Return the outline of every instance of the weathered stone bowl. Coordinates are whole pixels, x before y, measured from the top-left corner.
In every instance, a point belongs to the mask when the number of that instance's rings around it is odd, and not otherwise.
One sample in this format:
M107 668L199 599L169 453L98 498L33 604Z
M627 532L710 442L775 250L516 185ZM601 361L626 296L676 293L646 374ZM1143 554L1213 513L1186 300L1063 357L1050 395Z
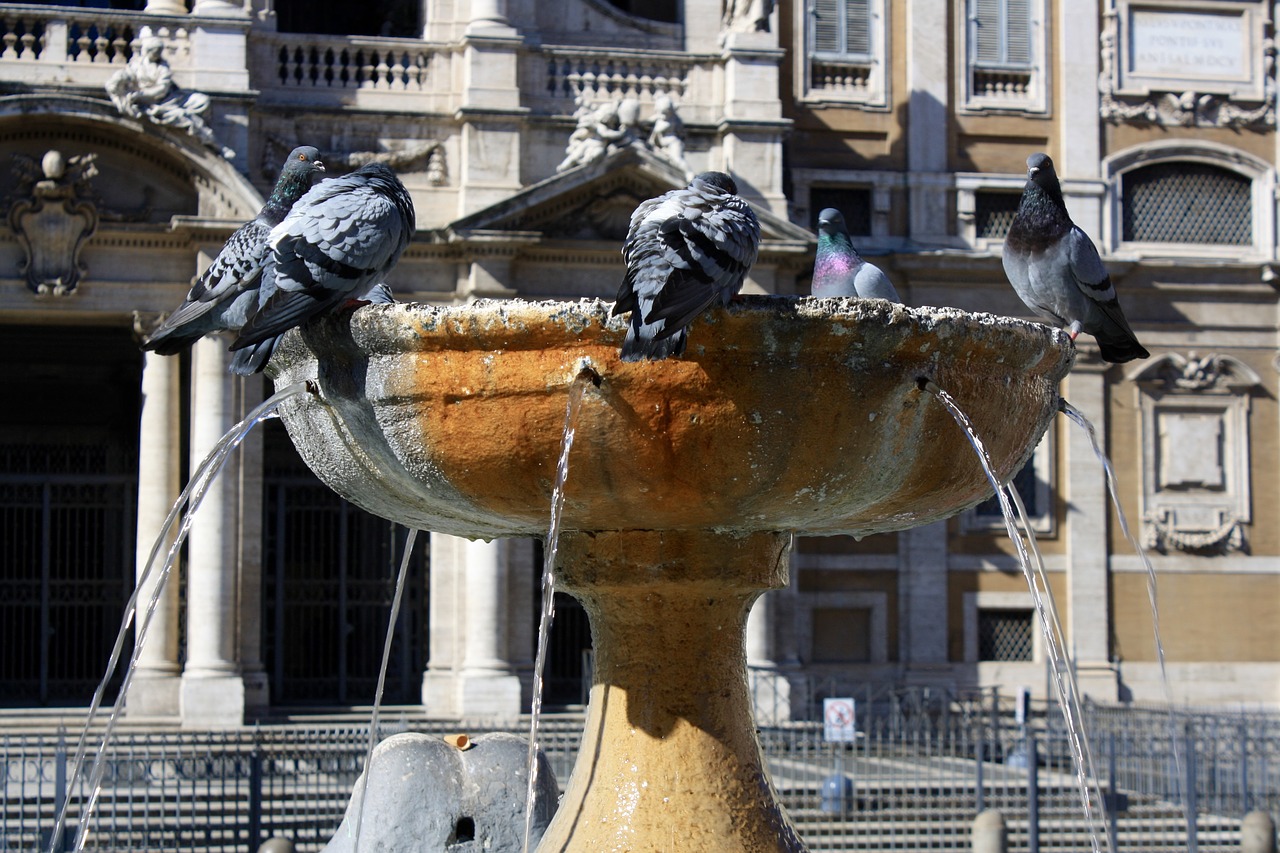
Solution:
M580 598L591 617L597 667L580 760L540 851L600 849L720 851L803 850L764 773L750 712L743 647L746 613L760 592L786 584L790 532L864 534L903 529L953 515L990 495L990 487L962 431L920 380L933 380L969 414L1003 479L1027 460L1057 409L1059 384L1075 354L1065 334L1041 325L946 309L910 309L880 301L754 297L707 313L695 323L684 358L624 364L617 355L626 324L608 319L609 303L479 302L465 307L371 306L287 334L270 366L277 385L310 379L317 393L287 399L280 413L304 461L334 490L373 513L419 529L476 537L545 535L570 388L585 381L567 480L559 564L559 586Z

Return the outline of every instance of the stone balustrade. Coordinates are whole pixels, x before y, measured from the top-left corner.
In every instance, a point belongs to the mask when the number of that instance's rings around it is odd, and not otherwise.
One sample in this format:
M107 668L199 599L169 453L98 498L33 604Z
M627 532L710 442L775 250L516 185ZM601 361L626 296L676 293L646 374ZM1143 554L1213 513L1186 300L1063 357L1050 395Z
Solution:
M644 105L651 104L658 95L667 95L679 108L684 121L716 121L724 106L716 103L716 76L723 61L717 56L652 51L600 50L564 47L545 47L539 52L526 55L522 69L522 95L526 105L540 112L573 114L578 96L594 103L611 99L634 98Z
M0 5L0 75L5 81L35 84L57 84L70 87L100 90L112 73L126 64L138 48L141 18L135 13L95 9L37 7L22 5ZM188 18L148 15L145 20L155 34L163 38L167 44L166 58L175 71L181 73L189 67L190 47Z

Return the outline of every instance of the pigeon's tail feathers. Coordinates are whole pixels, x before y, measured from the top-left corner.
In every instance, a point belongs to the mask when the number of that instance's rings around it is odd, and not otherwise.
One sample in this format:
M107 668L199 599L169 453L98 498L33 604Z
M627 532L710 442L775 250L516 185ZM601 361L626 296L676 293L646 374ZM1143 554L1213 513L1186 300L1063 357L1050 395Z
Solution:
M395 304L396 300L390 286L384 282L380 282L369 289L361 299L372 304Z
M710 306L715 299L717 291L712 285L688 279L678 283L673 282L668 284L657 296L644 318L645 323L652 324L662 320L663 328L654 336L660 339L673 336L676 332L684 329Z
M1091 328L1087 329L1095 338L1100 348L1102 360L1111 363L1124 363L1137 359L1148 358L1150 354L1140 343L1121 310L1117 299L1106 303L1099 303L1101 314L1099 322L1090 324Z
M305 291L277 291L245 324L229 349L238 351L280 335L289 329L324 311L341 300L343 294L322 290L317 292Z
M175 355L192 345L203 336L205 330L193 331L175 327L167 329L162 328L150 335L142 344L142 350L151 351L163 356Z
M685 351L687 343L687 328L674 328L667 332L666 323L650 324L643 323L635 312L620 351L622 361L627 362L635 362L643 359L659 360L682 355Z
M228 367L229 371L237 375L250 376L262 371L272 356L281 336L276 336L235 351Z

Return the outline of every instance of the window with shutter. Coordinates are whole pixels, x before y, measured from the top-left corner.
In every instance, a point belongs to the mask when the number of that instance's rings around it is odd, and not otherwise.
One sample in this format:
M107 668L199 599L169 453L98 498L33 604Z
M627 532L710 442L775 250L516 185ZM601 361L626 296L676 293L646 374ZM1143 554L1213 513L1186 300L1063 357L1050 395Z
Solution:
M805 95L875 106L885 106L885 0L809 0L800 8L807 19L804 30L808 42L803 58L807 66Z
M969 27L965 46L968 83L965 106L979 109L991 107L1043 111L1045 99L1044 75L1040 71L1043 50L1036 40L1042 38L1040 22L1044 20L1044 0L964 0Z

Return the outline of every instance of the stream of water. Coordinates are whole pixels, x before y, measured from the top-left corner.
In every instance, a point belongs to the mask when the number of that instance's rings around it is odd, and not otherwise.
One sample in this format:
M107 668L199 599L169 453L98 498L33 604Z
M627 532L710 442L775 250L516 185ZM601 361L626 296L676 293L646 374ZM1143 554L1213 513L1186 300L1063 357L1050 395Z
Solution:
M180 550L189 532L193 518L205 494L235 450L257 424L274 416L277 408L284 400L308 390L306 383L296 383L280 390L254 409L221 438L201 463L167 516L133 592L126 603L121 625L103 677L95 690L77 744L66 789L68 793L60 809L50 838L49 853L59 850L74 789L83 770L90 730L101 704L104 692L119 663L128 630L136 615L139 593L151 579L157 557L183 506L187 506L176 536L168 551L136 632L133 651L121 682L118 694L96 752L90 773L90 796L82 806L74 847L75 851L82 851L87 840L89 823L100 796L106 765L105 756L125 701L155 611Z
M1083 726L1078 687L1065 649L1064 636L1040 553L1020 499L1013 488L1005 489L995 474L991 459L972 422L947 393L930 380L920 380L920 386L938 399L961 428L973 448L998 499L1008 533L1015 546L1046 640L1046 655L1064 721L1075 768L1081 803L1094 853L1102 853L1097 815L1101 810L1101 802L1094 803L1096 792L1089 779L1096 779L1091 752Z
M1060 409L1065 416L1084 430L1088 437L1095 455L1103 467L1109 496L1116 512L1121 531L1142 562L1146 572L1146 584L1153 624L1154 639L1162 687L1169 712L1169 736L1178 778L1182 778L1182 760L1171 686L1167 673L1165 652L1162 638L1157 589L1157 577L1154 568L1140 543L1131 531L1118 495L1114 467L1103 449L1095 427L1081 412L1063 399L1060 403Z
M540 616L532 695L528 759L528 781L525 805L525 822L522 853L529 853L539 764L537 760L538 741L537 737L542 703L543 677L549 645L549 636L554 613L555 569L570 454L575 435L577 418L588 385L598 385L600 380L598 375L588 367L583 367L569 387L561 449L553 488L549 526L545 542L542 578L542 606Z
M360 805L357 811L352 852L358 853L367 793L374 751L378 742L380 707L384 692L386 674L388 667L407 574L418 532L411 528L407 534L392 601L370 722L370 731L365 763L360 785Z

